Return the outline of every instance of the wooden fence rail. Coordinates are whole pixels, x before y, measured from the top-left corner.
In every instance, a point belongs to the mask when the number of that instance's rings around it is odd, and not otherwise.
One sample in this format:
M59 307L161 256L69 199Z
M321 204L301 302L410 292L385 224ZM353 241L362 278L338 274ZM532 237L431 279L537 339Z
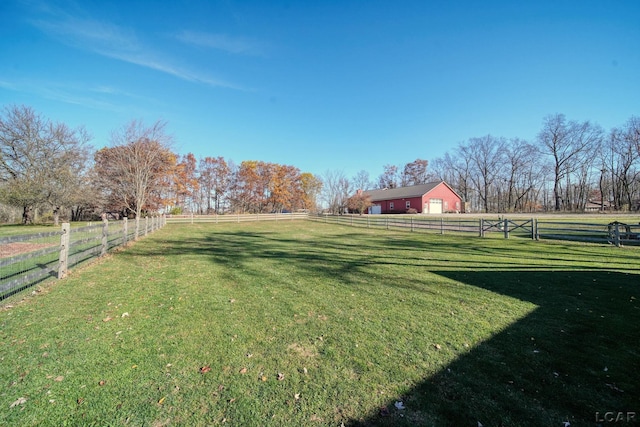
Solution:
M309 213L300 212L294 213L280 213L258 214L235 214L213 215L197 215L193 214L183 215L167 215L167 223L188 223L192 224L197 223L224 223L233 222L237 223L259 221L283 221L301 219L306 219L309 217Z
M552 221L535 218L500 218L496 219L478 218L448 218L444 217L434 218L415 216L410 217L387 215L380 216L366 215L321 215L309 215L309 220L361 227L391 229L402 229L414 232L435 232L439 234L472 233L484 238L490 233L497 233L507 239L512 235L529 238L535 240L545 239L550 240L568 240L598 243L612 244L618 247L626 245L640 246L640 223L630 224L614 221L608 224L564 221Z
M116 247L125 245L130 241L146 235L164 226L166 222L164 217L152 217L139 220L139 226L130 226L127 219L120 221L107 221L78 228L71 228L69 223L64 223L59 231L11 236L0 238L0 247L9 248L8 255L0 258L0 300L21 291L49 278L63 278L72 267L105 254Z

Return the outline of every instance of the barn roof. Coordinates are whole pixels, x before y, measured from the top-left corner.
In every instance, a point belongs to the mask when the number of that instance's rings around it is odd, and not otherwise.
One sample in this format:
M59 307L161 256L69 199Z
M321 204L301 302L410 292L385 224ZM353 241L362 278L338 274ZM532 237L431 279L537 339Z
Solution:
M429 192L442 183L444 181L439 181L418 185L389 189L381 189L364 191L363 194L370 196L371 201L376 201L394 199L410 198L415 197L420 197Z

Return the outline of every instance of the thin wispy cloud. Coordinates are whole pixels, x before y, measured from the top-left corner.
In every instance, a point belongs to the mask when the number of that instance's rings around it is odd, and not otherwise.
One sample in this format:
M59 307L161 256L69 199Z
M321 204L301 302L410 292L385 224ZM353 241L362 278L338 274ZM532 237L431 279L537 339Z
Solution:
M265 54L267 46L261 42L247 38L239 37L233 37L223 34L216 34L185 30L176 34L176 38L183 43L206 48L224 51L235 54L252 55L261 56Z
M137 65L171 75L183 80L215 87L222 87L239 90L248 90L241 86L215 77L208 73L193 70L186 66L178 66L176 61L172 61L143 42L135 31L120 26L90 18L84 18L71 15L65 11L49 9L43 15L29 22L44 33L67 45L103 56Z
M0 80L0 87L4 89L31 95L36 95L43 98L73 105L78 105L87 108L95 109L114 112L124 112L128 107L122 105L122 98L129 98L133 103L142 100L146 104L154 104L158 102L157 100L144 99L141 97L112 87L104 86L98 86L92 87L81 84L58 82L24 79L11 82L4 80Z

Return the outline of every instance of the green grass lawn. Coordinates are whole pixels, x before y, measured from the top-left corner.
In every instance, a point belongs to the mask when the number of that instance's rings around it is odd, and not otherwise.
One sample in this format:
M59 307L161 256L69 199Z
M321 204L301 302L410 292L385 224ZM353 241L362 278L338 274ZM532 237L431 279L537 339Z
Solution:
M636 412L640 422L640 250L631 248L511 239L445 236L358 229L303 221L270 223L170 225L128 248L73 273L66 279L42 286L42 291L21 301L15 297L3 302L12 306L0 311L0 425L275 425L347 425L522 426L596 425L596 412Z

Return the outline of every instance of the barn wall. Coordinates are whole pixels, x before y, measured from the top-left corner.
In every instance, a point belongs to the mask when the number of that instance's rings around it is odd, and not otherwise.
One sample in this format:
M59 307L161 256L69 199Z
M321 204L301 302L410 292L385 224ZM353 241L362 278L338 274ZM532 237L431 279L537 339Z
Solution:
M443 213L456 211L463 212L464 207L460 198L446 185L443 183L437 186L432 190L423 196L423 205L428 203L429 199L443 199Z
M410 208L416 209L418 212L422 212L422 199L419 197L410 198L392 199L381 201L375 201L374 204L381 206L381 214L402 213L406 213L407 209L406 206L406 202L409 201L410 203ZM390 209L390 205L392 202L394 205L394 210Z

